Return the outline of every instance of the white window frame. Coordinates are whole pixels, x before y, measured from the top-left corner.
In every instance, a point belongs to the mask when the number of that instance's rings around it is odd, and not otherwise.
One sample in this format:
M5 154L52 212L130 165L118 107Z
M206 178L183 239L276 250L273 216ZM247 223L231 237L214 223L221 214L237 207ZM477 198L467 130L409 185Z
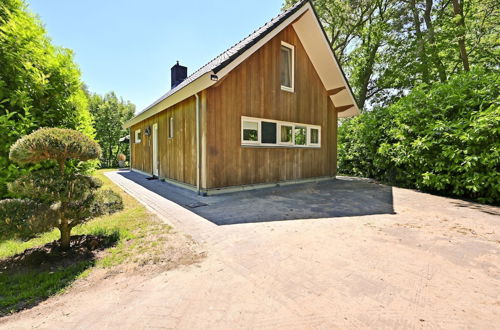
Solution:
M134 133L134 143L136 144L141 143L142 139L138 138L138 136L141 132L141 130L139 129L137 130L135 130Z
M321 126L309 125L308 126L308 134L307 138L308 140L307 144L311 146L315 146L320 147L321 145ZM311 132L312 129L317 129L318 131L318 143L312 143L311 140L312 135Z
M278 135L277 139L277 143L280 145L289 146L293 146L294 144L294 135L295 127L293 123L280 122L278 125L278 130L277 135ZM282 142L281 139L281 127L284 126L291 127L292 130L291 135L291 141L289 142Z
M241 119L241 146L266 147L280 147L303 148L321 148L321 125L313 125L302 123L298 123L274 120L270 119L252 117L242 116ZM276 135L276 143L261 143L262 126L262 122L272 122L277 124ZM253 122L258 124L258 132L257 141L247 141L243 140L243 122ZM305 127L307 136L305 145L295 145L295 132L296 126L301 127ZM281 142L281 126L292 126L292 140L290 143L286 142ZM318 144L314 144L310 143L310 130L313 128L319 130L319 135Z
M281 46L283 46L290 49L291 51L291 87L287 86L281 85L281 76L280 76L280 80L281 90L289 92L294 93L294 89L295 71L294 73L295 67L295 47L292 45L283 41L281 41ZM280 64L280 73L281 75L281 62ZM281 49L280 47L280 51L281 53Z
M296 125L295 123L293 134L293 143L295 147L305 147L309 146L309 141L308 136L309 132L308 125L305 124L301 124L297 123ZM306 139L305 144L301 145L295 143L295 130L298 128L305 128L306 134Z
M242 116L241 119L241 144L244 145L260 145L261 143L261 121L257 118L248 117ZM258 124L257 141L250 141L244 140L243 125L244 122L251 122L256 123Z
M172 115L170 118L169 116L168 138L170 139L174 138L174 118Z

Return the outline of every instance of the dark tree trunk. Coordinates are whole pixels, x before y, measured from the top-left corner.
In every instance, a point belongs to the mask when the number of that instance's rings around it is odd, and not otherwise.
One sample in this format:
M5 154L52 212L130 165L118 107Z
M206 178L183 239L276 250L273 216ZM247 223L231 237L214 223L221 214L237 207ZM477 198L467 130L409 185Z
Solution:
M377 53L381 43L378 43L372 47L369 51L367 62L365 66L362 71L360 78L360 89L358 97L359 105L360 109L363 109L367 99L368 89L369 84L373 73L373 70Z
M417 46L417 52L420 59L420 65L419 63L420 70L422 77L423 82L429 83L430 79L429 78L429 70L425 45L425 41L421 29L420 17L418 11L415 0L410 0L411 11L413 16L414 25L416 34Z
M71 228L69 224L67 219L61 219L61 223L59 228L61 235L60 241L61 247L64 250L68 250L70 247L70 242Z
M426 6L424 14L424 18L427 28L429 41L431 50L430 55L431 53L432 60L438 71L439 78L441 82L445 82L447 79L445 68L439 56L438 51L436 48L435 33L431 15L433 4L433 0L426 0Z
M459 15L460 17L458 24L462 31L459 33L458 40L458 44L460 53L460 57L462 61L464 70L466 71L470 71L468 56L466 49L465 40L465 22L463 12L463 1L457 0L452 0L453 8L455 16Z

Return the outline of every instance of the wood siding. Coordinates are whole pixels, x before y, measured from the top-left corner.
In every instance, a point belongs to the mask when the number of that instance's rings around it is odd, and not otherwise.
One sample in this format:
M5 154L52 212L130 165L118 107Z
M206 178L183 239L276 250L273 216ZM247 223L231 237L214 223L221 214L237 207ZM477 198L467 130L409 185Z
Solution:
M213 188L261 183L267 183L308 178L331 176L336 175L336 143L337 115L324 87L292 26L288 26L274 38L243 62L217 84L206 90L206 104L202 110L206 131L202 133L206 152L202 157L206 163L202 164L205 175L202 179L202 188ZM255 147L241 146L241 116L246 116L308 124L321 125L321 148L265 147ZM294 93L281 90L279 65L281 41L295 45L295 89Z
M194 96L145 120L131 127L131 162L132 168L138 170L152 174L152 135L148 136L145 135L145 129L149 126L152 128L153 123L158 123L158 144L159 166L159 178L167 178L192 185L196 185L196 101ZM174 137L169 139L168 135L169 121L170 116L174 118ZM134 140L136 129L141 129L142 135L142 141L136 144Z

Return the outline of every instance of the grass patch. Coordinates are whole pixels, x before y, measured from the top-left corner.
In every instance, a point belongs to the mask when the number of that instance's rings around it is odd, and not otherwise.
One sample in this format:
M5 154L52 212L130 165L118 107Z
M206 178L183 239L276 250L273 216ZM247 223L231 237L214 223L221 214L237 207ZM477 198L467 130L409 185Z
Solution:
M103 256L95 260L78 262L69 266L48 270L22 270L13 274L0 271L0 315L17 310L36 303L52 295L62 291L76 279L87 275L93 267L111 267L124 262L149 262L161 254L164 247L156 243L164 239L171 229L168 225L155 221L147 211L145 207L112 183L104 174L107 170L99 170L94 175L104 182L103 189L112 189L123 197L124 210L114 214L98 218L76 227L72 231L72 235L87 235L110 236L116 245L106 250ZM44 245L58 239L60 235L56 229L26 241L11 239L0 241L0 259L4 259L20 253L27 249ZM156 239L150 239L152 234Z
M0 315L4 315L33 305L37 303L42 299L61 292L87 269L93 266L94 262L90 261L83 261L55 271L49 270L41 271L32 271L6 274L0 273L0 298Z

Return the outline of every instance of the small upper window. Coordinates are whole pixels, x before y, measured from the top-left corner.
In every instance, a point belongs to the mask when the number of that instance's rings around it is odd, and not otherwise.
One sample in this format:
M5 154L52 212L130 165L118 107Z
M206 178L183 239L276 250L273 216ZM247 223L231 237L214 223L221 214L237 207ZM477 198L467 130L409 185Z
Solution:
M259 126L260 126L258 121L248 120L243 120L242 123L242 142L249 143L259 143Z
M140 143L141 141L142 136L141 131L142 130L137 130L135 131L135 135L134 142L136 143Z
M174 136L174 119L175 118L171 117L169 119L169 131L168 129L169 134L169 138L173 138Z
M281 89L292 92L294 91L294 48L292 45L282 42L280 54L280 69Z
M295 145L306 145L307 143L307 127L303 126L295 126Z

